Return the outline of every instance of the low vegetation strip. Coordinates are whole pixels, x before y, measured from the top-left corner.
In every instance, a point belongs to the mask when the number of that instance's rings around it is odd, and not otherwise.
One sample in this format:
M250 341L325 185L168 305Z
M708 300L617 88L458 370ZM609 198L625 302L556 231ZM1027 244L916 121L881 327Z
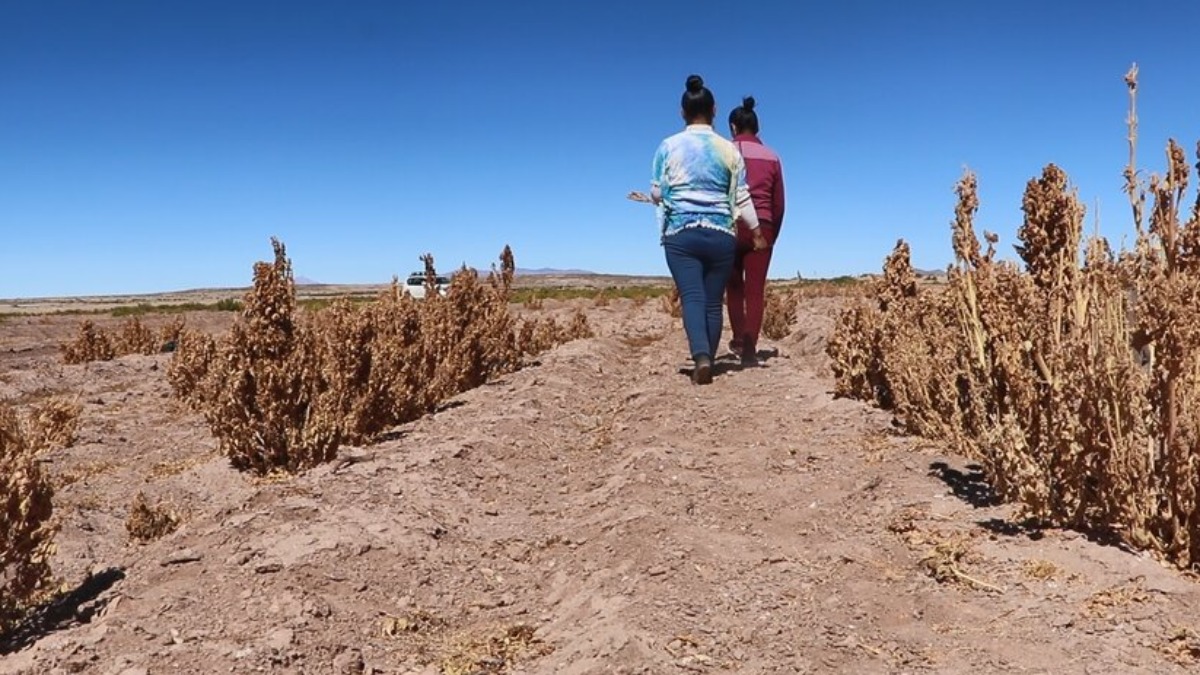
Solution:
M302 470L333 459L342 443L367 443L391 427L429 413L448 398L522 366L522 358L592 333L585 316L579 312L565 326L552 318L517 320L509 311L514 266L511 252L506 246L499 269L484 279L466 267L454 275L446 296L432 291L436 280L432 256L425 257L428 292L422 301L405 294L398 281L371 303L354 303L344 300L308 314L298 314L293 270L282 243L274 241L275 261L255 264L253 287L246 296L243 311L228 333L219 339L187 331L181 337L168 372L175 393L202 413L233 466L259 474Z

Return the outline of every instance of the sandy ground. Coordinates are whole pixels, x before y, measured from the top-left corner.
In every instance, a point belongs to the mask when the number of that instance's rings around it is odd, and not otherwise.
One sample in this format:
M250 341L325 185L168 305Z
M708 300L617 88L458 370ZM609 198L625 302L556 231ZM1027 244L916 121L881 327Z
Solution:
M168 356L136 357L79 366L60 365L54 347L79 321L71 317L10 317L0 324L0 394L26 402L55 393L78 398L84 407L79 443L44 459L59 488L55 508L62 522L54 568L76 595L4 645L0 673L825 673L1186 673L1198 668L1200 588L1192 579L1143 556L1063 531L1029 533L1014 525L967 463L926 442L894 434L889 414L830 395L832 383L822 351L838 301L806 299L794 334L757 370L724 369L710 387L695 387L679 372L685 351L681 328L654 303L587 307L599 336L559 347L531 367L461 396L444 410L398 429L379 445L345 449L343 460L287 481L258 482L229 469L202 421L172 399L164 375ZM179 531L149 545L132 544L123 528L129 505L138 491L172 502L185 519ZM229 314L190 315L191 324L221 329ZM545 311L566 311L563 303L547 302Z

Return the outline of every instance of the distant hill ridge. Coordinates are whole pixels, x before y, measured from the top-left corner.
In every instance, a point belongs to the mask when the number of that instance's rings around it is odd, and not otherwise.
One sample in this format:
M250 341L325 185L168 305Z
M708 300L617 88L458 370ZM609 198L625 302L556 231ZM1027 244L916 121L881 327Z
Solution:
M517 268L515 271L517 275L556 275L569 274L590 275L595 273L590 271L577 269L538 268Z
M517 268L516 275L539 276L562 275L596 275L592 271L577 269L568 269L550 268ZM323 282L299 275L295 275L294 280L295 284L299 286L316 286L327 285ZM413 273L419 273L418 270Z

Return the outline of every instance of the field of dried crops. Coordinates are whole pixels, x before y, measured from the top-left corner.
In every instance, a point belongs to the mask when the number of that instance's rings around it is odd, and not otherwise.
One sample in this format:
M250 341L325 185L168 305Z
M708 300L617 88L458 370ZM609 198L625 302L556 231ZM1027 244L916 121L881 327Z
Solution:
M459 282L475 319L430 330L431 342L398 329L448 317L456 299L419 307L386 292L376 301L314 311L292 307L284 250L260 266L241 312L209 311L136 317L15 316L0 326L0 396L9 400L5 456L37 497L8 521L38 525L5 540L45 554L15 575L7 557L5 581L52 579L32 594L30 606L9 605L10 628L0 642L0 673L277 673L1044 672L1183 673L1200 654L1195 629L1200 596L1194 583L1151 559L1062 530L1029 531L983 482L981 471L943 445L896 433L891 414L835 395L827 344L837 312L865 289L776 286L765 367L741 371L726 363L711 387L695 388L680 371L686 349L671 303L645 297L503 298L505 274ZM404 398L412 376L443 384L441 400ZM439 376L436 365L449 359L483 377ZM501 338L491 350L461 344L486 335ZM571 325L587 326L592 336L563 342ZM542 332L546 342L510 352Z

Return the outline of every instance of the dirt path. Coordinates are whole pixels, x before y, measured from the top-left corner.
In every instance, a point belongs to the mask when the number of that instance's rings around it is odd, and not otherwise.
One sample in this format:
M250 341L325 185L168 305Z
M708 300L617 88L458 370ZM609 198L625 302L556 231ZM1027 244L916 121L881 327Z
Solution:
M283 483L255 483L212 457L213 442L197 419L169 402L160 357L135 357L89 367L6 361L0 396L48 388L85 392L83 443L48 458L57 476L103 461L105 466L62 487L59 505L64 521L56 570L77 584L85 572L120 567L123 580L98 579L90 622L48 632L22 650L0 658L0 673L438 673L520 672L525 673L1185 673L1199 654L1200 585L1146 558L1057 531L1034 536L1008 524L1006 507L989 506L987 491L967 466L919 440L894 436L888 415L832 396L820 349L834 303L816 300L801 311L801 327L761 369L725 373L700 389L675 372L684 351L681 330L652 304L638 309L624 302L590 310L601 336L561 347L535 366L462 396L440 413L407 426L378 446L347 449L346 460ZM128 544L123 529L125 510L137 490L172 499L189 515L180 531L148 546Z

